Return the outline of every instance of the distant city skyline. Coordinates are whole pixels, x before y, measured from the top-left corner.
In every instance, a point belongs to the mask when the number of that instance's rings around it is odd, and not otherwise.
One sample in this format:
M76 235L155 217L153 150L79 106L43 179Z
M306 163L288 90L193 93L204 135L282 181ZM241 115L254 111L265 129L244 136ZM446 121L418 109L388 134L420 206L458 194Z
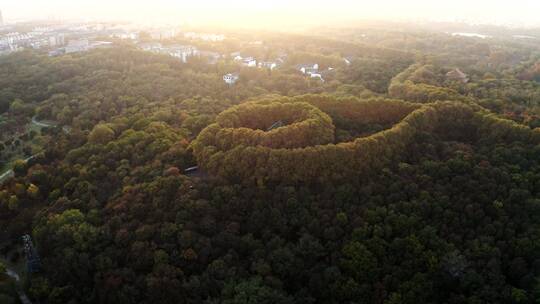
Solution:
M335 0L331 2L319 0L305 0L289 1L285 0L263 1L234 0L226 1L201 0L192 2L167 0L144 1L140 0L97 0L91 1L43 0L3 0L0 8L4 13L5 21L40 19L89 19L118 20L140 22L188 22L199 24L240 26L269 28L297 24L312 25L351 22L369 19L384 20L401 20L460 21L476 23L527 25L540 26L540 19L537 15L540 10L540 0L517 0L513 1L493 0L467 1L463 0L443 1L414 0L410 1L392 0L369 1L363 0Z

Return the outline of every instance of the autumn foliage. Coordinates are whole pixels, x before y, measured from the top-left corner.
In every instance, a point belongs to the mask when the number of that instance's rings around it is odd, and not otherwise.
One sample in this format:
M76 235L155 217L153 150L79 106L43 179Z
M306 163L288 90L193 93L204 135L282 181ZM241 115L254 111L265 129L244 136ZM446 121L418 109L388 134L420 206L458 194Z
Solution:
M469 141L527 141L540 139L540 134L526 127L477 112L471 107L462 103L448 102L421 105L386 99L359 100L355 98L340 99L326 95L308 95L293 98L273 97L245 103L225 111L216 118L216 122L205 129L192 144L193 151L200 165L210 173L229 179L262 183L270 181L301 182L327 182L355 178L360 179L390 163L398 161L417 137L427 132L452 140ZM333 142L334 122L346 120L366 123L392 124L390 128L368 136L360 137L348 142ZM266 132L265 130L277 120L284 120L287 125Z

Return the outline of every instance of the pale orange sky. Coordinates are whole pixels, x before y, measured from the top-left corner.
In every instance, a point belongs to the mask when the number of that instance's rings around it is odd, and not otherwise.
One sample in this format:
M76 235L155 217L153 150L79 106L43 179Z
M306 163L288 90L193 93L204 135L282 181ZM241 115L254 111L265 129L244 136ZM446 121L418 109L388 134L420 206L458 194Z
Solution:
M45 18L110 19L120 19L141 22L157 21L182 23L186 21L198 24L209 23L215 24L271 27L285 23L312 24L369 19L402 19L415 20L419 19L442 20L462 20L485 23L515 23L540 25L540 0L454 0L450 1L418 0L378 0L374 1L358 0L244 0L194 0L190 1L154 0L1 0L0 7L6 20Z

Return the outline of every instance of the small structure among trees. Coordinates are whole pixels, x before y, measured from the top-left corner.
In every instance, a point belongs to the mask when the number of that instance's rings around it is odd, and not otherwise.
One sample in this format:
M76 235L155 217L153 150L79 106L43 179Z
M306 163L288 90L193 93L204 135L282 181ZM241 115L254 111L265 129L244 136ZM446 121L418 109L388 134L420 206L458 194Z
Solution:
M446 75L447 80L459 82L464 83L468 83L469 79L468 75L464 73L458 68L457 68L448 72Z
M22 236L23 244L23 248L26 256L27 262L27 269L28 273L32 273L39 272L41 268L41 263L40 258L32 242L31 236L27 234Z
M230 73L223 76L223 80L229 85L233 85L238 81L239 77L238 73Z
M272 131L270 130L276 129L280 127L283 127L284 125L283 121L280 120L276 122L271 125L267 130L268 131Z

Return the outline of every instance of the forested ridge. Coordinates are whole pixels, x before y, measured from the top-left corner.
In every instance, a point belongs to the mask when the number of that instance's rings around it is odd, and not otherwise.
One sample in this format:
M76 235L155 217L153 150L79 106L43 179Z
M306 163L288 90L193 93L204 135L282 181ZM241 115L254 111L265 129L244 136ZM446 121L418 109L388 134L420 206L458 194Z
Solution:
M443 38L417 35L417 44L402 42L402 36L389 33L378 41L356 45L357 34L347 34L352 42L296 36L267 37L290 53L290 65L272 72L240 68L240 81L229 87L220 78L234 66L228 61L212 65L197 61L182 63L170 57L142 52L128 45L53 58L26 51L0 58L0 110L6 120L4 137L21 132L16 126L38 119L57 123L33 135L43 144L34 159L13 162L14 176L0 185L0 255L11 263L21 262L20 235L31 234L41 258L41 271L27 276L25 290L38 303L387 303L536 303L540 297L540 131L537 120L540 87L535 81L536 47L508 44L492 46L452 38L446 51L431 41ZM356 56L349 65L341 64L326 82L307 78L290 67L309 58L331 66L345 55ZM445 73L458 66L470 75L470 83L449 82ZM0 300L15 304L17 300L0 276ZM461 62L478 62L468 70ZM199 165L196 175L184 170ZM465 43L467 50L456 54Z

